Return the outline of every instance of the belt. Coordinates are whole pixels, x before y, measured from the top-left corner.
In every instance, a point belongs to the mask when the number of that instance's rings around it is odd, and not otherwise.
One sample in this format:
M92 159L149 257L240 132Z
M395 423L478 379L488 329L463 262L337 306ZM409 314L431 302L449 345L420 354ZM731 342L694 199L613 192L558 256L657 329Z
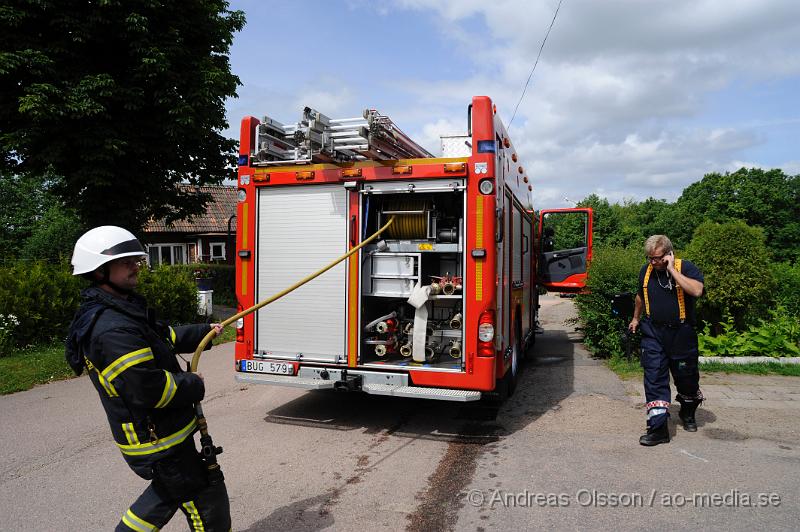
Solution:
M663 327L676 329L689 322L683 321L662 321L654 320L648 317L644 318L653 325Z

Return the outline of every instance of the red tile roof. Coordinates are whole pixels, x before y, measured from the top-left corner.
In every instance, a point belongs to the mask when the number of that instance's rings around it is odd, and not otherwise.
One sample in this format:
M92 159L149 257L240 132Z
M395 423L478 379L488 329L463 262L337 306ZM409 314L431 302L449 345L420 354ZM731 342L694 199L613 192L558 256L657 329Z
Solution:
M236 214L237 198L237 188L233 186L201 186L179 185L188 190L195 190L210 194L212 199L206 206L206 212L189 220L177 220L168 225L163 219L156 221L151 220L144 228L144 232L149 233L162 232L185 233L227 233L229 219ZM231 230L236 231L236 218L231 221Z

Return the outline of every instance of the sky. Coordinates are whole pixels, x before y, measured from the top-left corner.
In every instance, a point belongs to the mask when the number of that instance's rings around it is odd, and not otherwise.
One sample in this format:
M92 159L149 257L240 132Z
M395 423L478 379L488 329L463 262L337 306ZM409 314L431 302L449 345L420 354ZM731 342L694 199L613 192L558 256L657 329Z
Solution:
M800 5L797 0L563 0L538 64L508 132L534 186L534 208L567 207L593 193L612 202L639 201L651 197L675 201L685 187L711 172L731 172L743 167L779 168L791 176L800 172ZM248 24L235 37L231 52L231 68L241 81L237 98L227 101L228 136L237 138L241 117L266 115L285 123L298 122L306 105L332 118L358 117L365 108L377 109L436 156L440 151L439 135L466 134L467 107L474 95L491 96L507 128L560 1L553 0L312 0L231 0L231 9L244 10Z

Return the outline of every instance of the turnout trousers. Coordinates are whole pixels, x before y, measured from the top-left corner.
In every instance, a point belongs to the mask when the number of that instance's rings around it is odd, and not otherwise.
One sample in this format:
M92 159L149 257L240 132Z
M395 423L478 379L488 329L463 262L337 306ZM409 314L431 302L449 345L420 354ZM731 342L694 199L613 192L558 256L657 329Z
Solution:
M641 345L641 362L644 372L644 383L647 405L647 420L648 428L657 428L667 422L669 415L668 410L671 398L669 376L671 372L679 395L689 399L702 398L699 388L699 380L698 359L699 355L697 335L690 323L666 324L653 323L649 318L644 318L640 324L642 336Z
M139 532L148 532L158 530L167 524L179 508L183 512L192 531L221 531L228 532L231 528L231 523L229 501L224 480L215 484L211 484L186 501L171 500L162 496L152 483L145 490L126 512L115 529L118 532L128 532L132 530Z

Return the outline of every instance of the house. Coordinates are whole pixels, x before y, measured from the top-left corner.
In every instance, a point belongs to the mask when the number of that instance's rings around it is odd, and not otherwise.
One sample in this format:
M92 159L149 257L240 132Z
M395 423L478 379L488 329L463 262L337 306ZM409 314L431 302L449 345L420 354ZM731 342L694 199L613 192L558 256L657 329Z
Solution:
M180 185L209 194L213 197L207 205L206 212L189 220L178 220L167 224L164 220L150 221L143 230L142 240L148 255L148 262L151 267L163 264L181 264L203 262L234 264L235 252L237 189L233 186L200 186Z

